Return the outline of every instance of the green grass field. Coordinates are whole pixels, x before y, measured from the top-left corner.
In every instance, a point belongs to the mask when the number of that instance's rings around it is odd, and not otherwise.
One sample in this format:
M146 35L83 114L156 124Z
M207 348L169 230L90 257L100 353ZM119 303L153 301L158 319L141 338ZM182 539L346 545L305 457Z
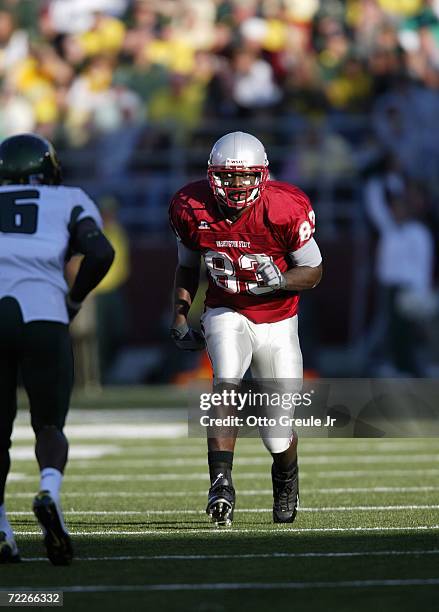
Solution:
M386 612L417 609L423 612L439 609L439 441L435 439L318 439L301 440L301 509L293 526L274 526L271 521L270 458L259 440L242 439L237 446L233 481L237 490L237 508L233 528L218 530L211 526L204 512L208 482L204 439L187 439L181 413L130 409L126 411L72 411L70 421L71 458L63 488L63 505L67 522L74 539L76 558L71 568L53 568L45 558L38 527L29 508L38 485L37 467L32 458L32 441L26 414L21 414L16 429L12 474L7 487L7 505L23 558L21 565L1 566L0 583L3 590L14 588L63 589L65 610L121 610L124 606L136 610L219 612L233 610L293 610L370 611L372 605Z

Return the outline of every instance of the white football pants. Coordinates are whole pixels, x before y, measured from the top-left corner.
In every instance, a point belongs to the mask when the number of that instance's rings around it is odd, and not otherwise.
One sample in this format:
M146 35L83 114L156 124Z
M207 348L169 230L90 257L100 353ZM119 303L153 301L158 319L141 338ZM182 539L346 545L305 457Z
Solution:
M303 374L303 364L298 335L298 320L297 315L279 322L256 324L241 314L228 308L207 308L201 319L207 349L212 365L215 381L229 379L240 381L250 366L253 378L279 381L279 392L300 391ZM271 436L266 426L261 432L262 441L271 453L279 453L285 451L291 443L292 430L284 437L280 438Z

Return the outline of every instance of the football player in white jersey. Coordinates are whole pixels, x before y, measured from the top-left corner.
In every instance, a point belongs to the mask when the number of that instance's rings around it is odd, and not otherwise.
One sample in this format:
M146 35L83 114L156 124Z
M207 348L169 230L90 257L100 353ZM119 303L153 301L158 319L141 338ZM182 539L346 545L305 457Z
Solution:
M71 541L64 523L59 501L61 484L68 453L68 442L63 432L73 381L73 360L68 325L79 310L85 297L103 278L112 264L115 252L101 231L102 221L97 207L81 189L60 185L61 169L53 146L43 138L32 134L22 134L5 139L0 145L0 396L1 400L0 423L0 563L17 562L20 558L13 532L6 514L4 502L5 485L10 466L9 450L16 411L17 375L19 371L29 399L32 425L36 437L35 452L41 475L39 491L33 502L33 510L42 530L49 560L55 565L69 565L73 555ZM64 264L74 252L85 255L73 285L69 291L64 276Z

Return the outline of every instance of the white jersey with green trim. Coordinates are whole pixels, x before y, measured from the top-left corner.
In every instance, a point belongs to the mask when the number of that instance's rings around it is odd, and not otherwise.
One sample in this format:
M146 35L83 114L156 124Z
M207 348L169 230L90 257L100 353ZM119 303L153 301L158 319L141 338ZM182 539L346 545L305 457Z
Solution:
M78 221L90 217L102 228L102 220L96 205L82 189L64 186L16 185L0 186L0 299L7 296L15 297L21 308L24 322L39 320L68 323L65 297L68 289L64 274L64 270L70 237L70 231Z

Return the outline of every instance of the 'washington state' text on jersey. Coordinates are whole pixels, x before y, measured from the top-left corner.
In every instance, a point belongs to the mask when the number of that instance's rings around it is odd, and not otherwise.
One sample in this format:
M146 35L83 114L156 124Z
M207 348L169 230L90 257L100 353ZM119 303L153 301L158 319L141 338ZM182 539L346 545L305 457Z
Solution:
M65 296L68 290L64 275L65 260L70 237L74 224L87 217L92 218L101 228L102 224L100 213L91 199L79 188L60 186L7 185L0 187L0 299L6 296L15 297L21 308L24 322L39 320L69 323L65 303Z
M283 273L291 266L289 254L297 250L309 241L314 232L315 218L308 198L300 189L283 182L269 181L260 199L233 222L226 220L221 213L208 183L204 180L188 184L175 194L170 207L170 222L177 236L187 248L202 252L209 275L209 285L206 296L206 307L227 307L239 312L256 323L271 323L291 317L297 313L299 297L297 293L264 287L256 273L258 263L256 254L273 261Z

